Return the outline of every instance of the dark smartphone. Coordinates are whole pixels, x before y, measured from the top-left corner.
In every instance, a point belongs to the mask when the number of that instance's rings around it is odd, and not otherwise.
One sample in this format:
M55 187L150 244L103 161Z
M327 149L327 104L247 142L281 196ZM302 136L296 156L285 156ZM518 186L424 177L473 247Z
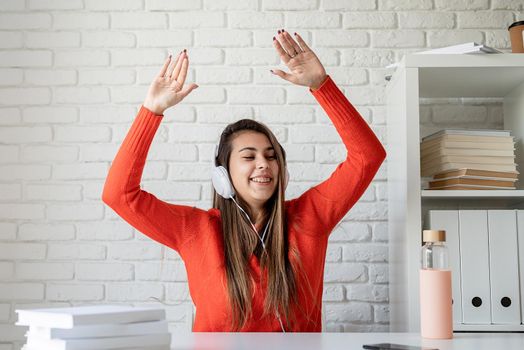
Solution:
M430 348L418 346L405 345L399 344L385 343L381 343L379 344L364 344L363 347L364 349L375 350L439 350L435 348Z

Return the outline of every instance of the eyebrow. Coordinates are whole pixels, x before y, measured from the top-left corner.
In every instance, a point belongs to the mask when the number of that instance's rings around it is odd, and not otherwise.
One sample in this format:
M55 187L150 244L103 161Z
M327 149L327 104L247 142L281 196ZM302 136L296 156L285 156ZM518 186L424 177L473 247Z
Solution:
M239 150L239 153L243 151L249 150L252 151L257 151L257 149L253 147L246 147ZM271 146L265 149L266 151L270 150L274 150L275 149Z

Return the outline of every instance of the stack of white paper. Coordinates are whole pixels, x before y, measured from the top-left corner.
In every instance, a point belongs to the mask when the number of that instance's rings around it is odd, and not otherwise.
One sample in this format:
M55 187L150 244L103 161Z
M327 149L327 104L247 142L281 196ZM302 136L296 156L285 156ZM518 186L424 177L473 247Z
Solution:
M503 53L498 50L488 46L474 42L466 43L444 47L425 51L415 53L418 54L463 54L474 53L472 54L478 53L482 54L489 53L487 54L496 53Z
M171 338L165 318L165 310L158 308L125 306L121 305L98 305L61 308L55 308L24 310L16 310L18 317L17 325L30 327L26 334L27 342L22 349L29 350L45 350L130 349L168 350Z

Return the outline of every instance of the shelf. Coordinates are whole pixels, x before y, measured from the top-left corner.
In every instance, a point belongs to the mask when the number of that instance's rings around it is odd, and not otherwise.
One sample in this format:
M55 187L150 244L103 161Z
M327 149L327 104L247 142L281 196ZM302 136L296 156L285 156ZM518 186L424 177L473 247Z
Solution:
M514 198L524 198L524 190L437 190L422 190L420 195L424 198L505 198L509 197Z

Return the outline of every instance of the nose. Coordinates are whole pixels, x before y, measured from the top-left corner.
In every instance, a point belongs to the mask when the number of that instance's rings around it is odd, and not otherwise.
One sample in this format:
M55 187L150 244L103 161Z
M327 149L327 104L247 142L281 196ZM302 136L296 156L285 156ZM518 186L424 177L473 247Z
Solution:
M258 170L259 169L269 168L269 162L264 158L262 158L262 159L258 161L257 166Z

